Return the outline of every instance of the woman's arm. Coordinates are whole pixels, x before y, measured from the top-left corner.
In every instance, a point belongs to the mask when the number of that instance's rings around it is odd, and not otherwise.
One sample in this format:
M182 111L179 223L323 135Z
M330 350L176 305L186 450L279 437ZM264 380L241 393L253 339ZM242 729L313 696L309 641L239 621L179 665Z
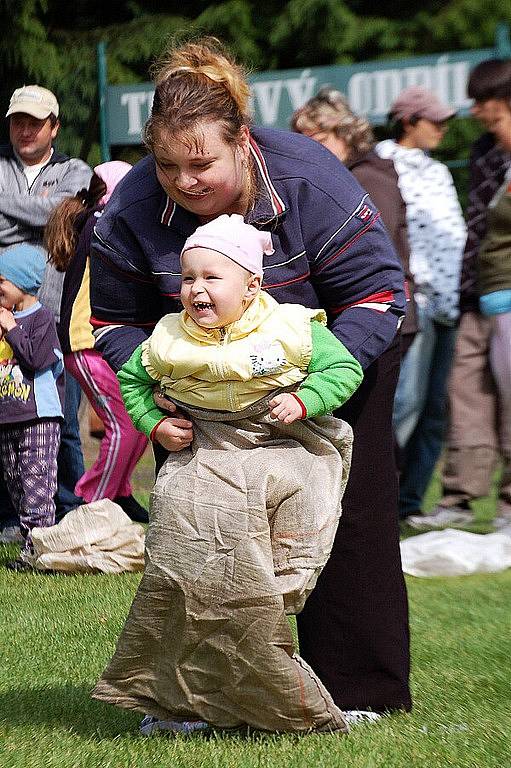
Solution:
M395 335L405 311L404 276L401 264L380 218L379 211L348 171L342 167L336 170L336 179L328 193L303 182L298 200L300 209L307 212L302 217L302 235L310 265L311 281L322 305L329 317L329 326L334 334L366 369L389 346Z

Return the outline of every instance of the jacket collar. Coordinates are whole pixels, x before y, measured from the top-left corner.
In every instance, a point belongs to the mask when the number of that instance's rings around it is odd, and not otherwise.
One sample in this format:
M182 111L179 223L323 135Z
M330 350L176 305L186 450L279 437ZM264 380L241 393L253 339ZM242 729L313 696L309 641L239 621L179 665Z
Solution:
M243 338L256 330L267 317L274 311L277 304L276 300L264 291L260 291L254 300L245 311L240 319L221 329L215 328L210 329L199 326L184 310L180 316L180 325L187 335L204 344L217 344L225 338L232 341Z
M417 148L410 148L404 147L391 139L387 139L376 144L376 151L379 156L386 159L397 160L411 170L418 169L431 165L433 161L428 154L421 149Z
M258 145L251 135L250 140L250 151L256 171L258 192L255 206L248 214L246 218L247 222L261 228L273 229L285 215L286 211L285 203L277 192L269 173L265 159ZM196 216L174 202L169 196L166 195L160 211L160 222L165 226L171 226L187 236L194 232L198 224Z
M70 159L66 154L61 153L54 149L52 155L46 164L47 166L57 164L68 161ZM10 143L6 145L0 146L0 157L4 157L6 158L15 160L19 164L18 160L11 144Z

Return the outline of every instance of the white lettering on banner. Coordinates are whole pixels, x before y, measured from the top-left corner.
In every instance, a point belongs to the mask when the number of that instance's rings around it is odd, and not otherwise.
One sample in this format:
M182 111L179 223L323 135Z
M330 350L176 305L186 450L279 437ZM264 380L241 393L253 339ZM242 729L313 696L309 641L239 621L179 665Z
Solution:
M404 69L405 75L406 87L415 86L421 86L430 89L435 89L436 91L435 85L432 81L433 68L429 66L420 66L416 67L412 67Z
M453 96L453 103L457 108L469 106L472 102L467 96L466 89L470 68L468 62L458 62L452 65L451 64L452 72Z
M435 91L440 99L456 110L469 106L470 102L466 95L466 87L470 66L469 61L448 62L445 55L439 57L434 65L425 65L388 70L384 69L370 72L361 71L353 75L348 82L348 98L351 108L357 113L372 118L386 115L392 102L402 90L413 85L421 85Z
M399 70L383 70L374 72L371 85L373 91L371 94L371 103L373 106L372 111L379 113L386 113L388 104L392 102L401 90L401 74Z
M154 92L148 91L122 93L121 100L121 106L127 106L128 114L128 136L140 135L147 118L152 107L152 103L154 96ZM142 106L147 105L147 107L142 115Z
M306 69L301 74L299 78L295 78L285 81L285 86L288 92L293 110L293 111L299 108L309 100L313 95L317 80L315 77L311 77L311 69Z
M450 66L447 60L447 56L443 55L437 60L437 64L435 68L436 78L435 90L440 99L445 103L449 103L449 72ZM468 69L463 85L464 89L466 86L466 79L468 76Z
M449 62L449 54L441 54L432 64L398 67L396 62L392 62L392 68L385 68L385 61L380 62L378 69L356 71L356 64L348 67L331 68L331 84L346 93L351 107L355 113L366 116L371 121L381 121L387 115L390 105L402 90L413 85L421 85L436 92L440 99L457 111L471 105L466 95L466 86L471 64L468 60ZM269 126L287 123L293 111L299 108L314 95L325 80L321 80L314 73L314 68L306 68L293 77L283 77L272 80L260 80L251 83L250 106L253 114L257 110L256 121ZM127 136L139 138L152 107L154 92L148 88L148 83L144 89L121 93L120 105L127 110Z
M282 79L269 82L257 82L252 84L253 97L257 103L261 116L263 124L268 125L272 125L277 121L279 108L280 98L283 83Z
M283 88L287 91L293 111L299 108L314 94L317 78L311 76L311 69L302 70L300 77L283 80L263 81L252 83L251 107L252 111L256 103L260 113L262 123L266 125L272 125L276 123L279 117L280 104Z

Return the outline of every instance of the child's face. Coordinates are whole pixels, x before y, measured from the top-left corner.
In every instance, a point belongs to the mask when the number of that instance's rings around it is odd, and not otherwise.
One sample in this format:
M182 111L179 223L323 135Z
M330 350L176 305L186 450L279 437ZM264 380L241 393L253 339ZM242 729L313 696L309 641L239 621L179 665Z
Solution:
M0 306L10 310L23 301L25 294L20 289L0 274Z
M260 277L252 274L222 254L208 249L200 247L185 251L181 259L182 273L181 300L186 311L198 325L208 328L220 328L238 320L260 289Z

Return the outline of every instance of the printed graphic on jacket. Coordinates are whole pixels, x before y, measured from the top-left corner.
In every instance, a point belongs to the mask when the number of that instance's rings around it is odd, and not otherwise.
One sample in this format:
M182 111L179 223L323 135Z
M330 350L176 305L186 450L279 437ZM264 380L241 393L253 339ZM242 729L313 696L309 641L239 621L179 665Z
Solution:
M29 396L31 391L31 385L23 382L23 374L18 364L11 346L3 338L0 342L0 400L10 399L27 402Z
M254 344L250 353L253 375L255 377L263 376L279 372L287 363L284 350L280 342L269 338L264 338L256 344Z

